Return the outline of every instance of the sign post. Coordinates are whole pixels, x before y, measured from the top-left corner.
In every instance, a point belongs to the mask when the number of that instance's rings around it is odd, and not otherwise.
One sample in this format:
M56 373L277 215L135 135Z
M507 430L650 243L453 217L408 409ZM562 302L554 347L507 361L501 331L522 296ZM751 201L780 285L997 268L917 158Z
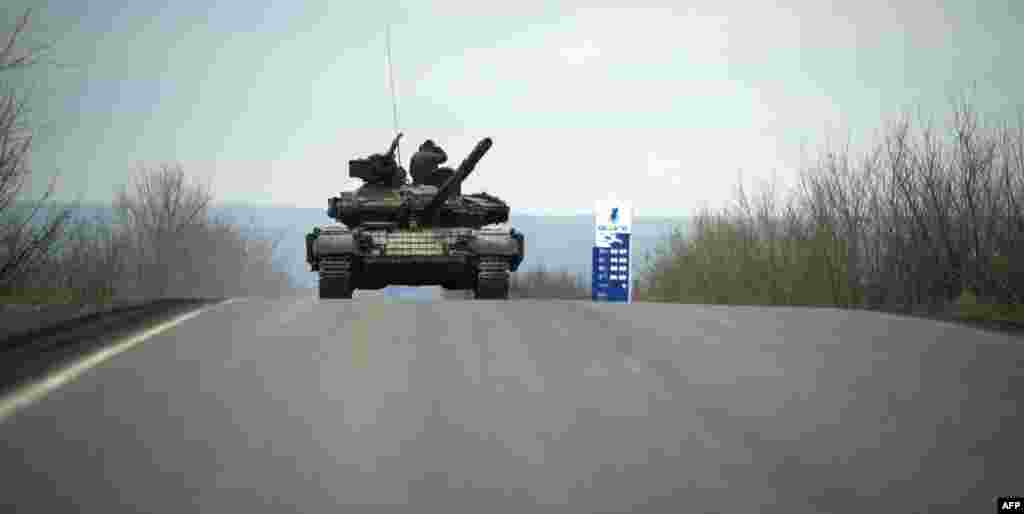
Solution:
M630 241L632 218L632 207L629 203L615 200L597 202L594 209L595 231L595 241L592 253L592 300L596 302L613 302L630 303L632 278L631 267Z

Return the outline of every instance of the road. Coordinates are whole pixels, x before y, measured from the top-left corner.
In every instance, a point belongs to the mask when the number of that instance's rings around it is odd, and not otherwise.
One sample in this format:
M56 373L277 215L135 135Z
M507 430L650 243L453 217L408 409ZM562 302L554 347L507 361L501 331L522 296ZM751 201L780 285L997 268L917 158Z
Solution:
M0 424L0 511L41 512L626 512L987 512L996 495L1024 494L1021 447L1024 346L1019 339L936 322L872 313L816 309L637 304L627 306L564 301L475 302L427 300L399 301L377 293L350 301L307 298L276 300L250 299L216 306L109 359Z

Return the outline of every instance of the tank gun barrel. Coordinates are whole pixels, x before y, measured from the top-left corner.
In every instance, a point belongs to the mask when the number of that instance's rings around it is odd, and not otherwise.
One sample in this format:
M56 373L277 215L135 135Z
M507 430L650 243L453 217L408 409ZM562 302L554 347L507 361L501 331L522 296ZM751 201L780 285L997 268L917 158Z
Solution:
M455 190L457 186L463 182L474 169L477 164L489 150L494 142L489 138L485 138L480 141L458 167L453 175L440 186L437 193L427 206L423 209L423 215L424 219L428 219L438 212L440 208L447 200Z

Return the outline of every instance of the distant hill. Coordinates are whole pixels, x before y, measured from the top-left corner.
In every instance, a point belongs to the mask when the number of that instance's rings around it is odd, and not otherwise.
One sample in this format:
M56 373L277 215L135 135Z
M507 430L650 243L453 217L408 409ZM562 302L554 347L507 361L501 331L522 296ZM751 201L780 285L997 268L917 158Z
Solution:
M572 273L584 273L589 277L593 231L593 219L591 215L552 216L513 212L509 224L526 235L526 258L520 270L528 270L537 265L556 270L564 269ZM211 208L211 216L230 219L243 225L256 227L266 234L281 234L284 238L278 248L278 256L298 283L305 287L315 287L316 275L309 271L305 259L304 237L314 226L332 223L322 208L220 206ZM659 217L640 217L634 219L632 240L635 271L646 253L653 251L659 242L675 227L685 228L685 218ZM110 207L87 206L74 213L74 218L112 220L113 212Z

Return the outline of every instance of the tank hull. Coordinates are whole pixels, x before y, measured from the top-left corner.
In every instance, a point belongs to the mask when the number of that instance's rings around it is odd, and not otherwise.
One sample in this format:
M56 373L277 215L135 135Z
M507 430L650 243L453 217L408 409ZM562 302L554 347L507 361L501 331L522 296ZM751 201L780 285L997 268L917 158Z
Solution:
M509 274L517 270L524 257L524 236L513 229L489 228L445 228L431 227L416 229L400 228L393 224L380 223L354 228L337 225L319 227L307 236L307 263L320 274L321 298L350 298L352 291L359 289L379 289L392 285L417 286L439 286L454 290L473 290L477 298L502 299L508 298Z

